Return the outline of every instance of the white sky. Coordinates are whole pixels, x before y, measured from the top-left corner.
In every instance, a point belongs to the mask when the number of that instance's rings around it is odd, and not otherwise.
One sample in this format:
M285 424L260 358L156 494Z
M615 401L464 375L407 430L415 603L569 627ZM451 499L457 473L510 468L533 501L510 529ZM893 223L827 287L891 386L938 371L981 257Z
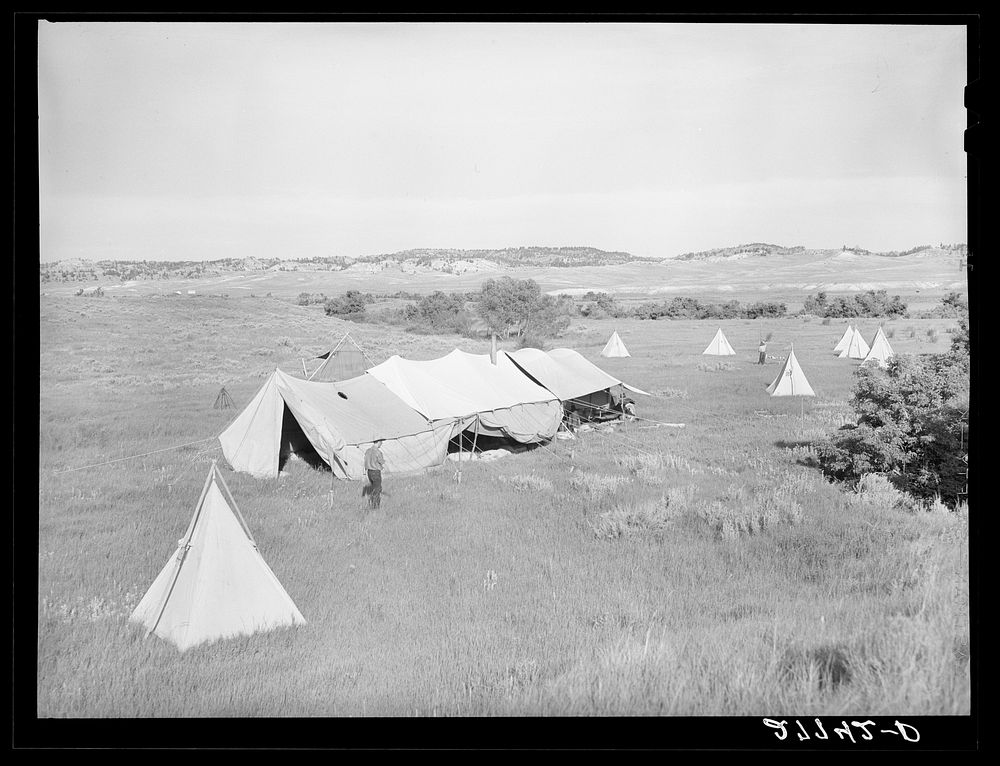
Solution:
M856 245L874 250L900 250L927 243L967 241L966 157L963 150L966 29L959 26L657 24L331 23L39 23L39 110L41 258L205 260L228 257L358 256L421 247L460 248L584 245L655 257L758 241L813 247Z

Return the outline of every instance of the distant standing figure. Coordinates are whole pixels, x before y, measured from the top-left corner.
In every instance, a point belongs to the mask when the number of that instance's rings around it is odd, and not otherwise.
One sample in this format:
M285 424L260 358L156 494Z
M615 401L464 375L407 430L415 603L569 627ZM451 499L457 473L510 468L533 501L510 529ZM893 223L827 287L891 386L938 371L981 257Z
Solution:
M379 508L382 490L382 471L385 465L385 460L380 448L384 440L376 440L364 455L364 465L370 484L370 489L368 493L370 507L374 509Z
M766 354L766 341L762 340L758 348L759 356L758 360L758 364L761 365L765 364Z

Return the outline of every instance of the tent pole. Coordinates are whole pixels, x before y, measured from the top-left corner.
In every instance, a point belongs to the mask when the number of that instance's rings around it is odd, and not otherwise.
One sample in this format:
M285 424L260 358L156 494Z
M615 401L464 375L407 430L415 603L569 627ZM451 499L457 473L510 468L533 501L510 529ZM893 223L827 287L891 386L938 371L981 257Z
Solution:
M474 438L472 447L472 451L470 455L470 459L474 457L478 436L480 421L480 417L477 413L476 422L476 429L474 434Z
M308 378L308 374L304 359L299 358L302 364L303 373L306 378Z
M145 634L144 639L154 632L161 619L167 603L178 578L186 553L187 548L199 518L205 498L216 473L216 461L212 460L211 468L188 529L178 546L178 550L175 556L177 562L170 585L165 592L158 609L156 618Z
M226 494L228 500L249 539L254 546L257 547L256 542L251 533L249 527L240 511L236 502L232 494L221 473L217 472L219 481Z

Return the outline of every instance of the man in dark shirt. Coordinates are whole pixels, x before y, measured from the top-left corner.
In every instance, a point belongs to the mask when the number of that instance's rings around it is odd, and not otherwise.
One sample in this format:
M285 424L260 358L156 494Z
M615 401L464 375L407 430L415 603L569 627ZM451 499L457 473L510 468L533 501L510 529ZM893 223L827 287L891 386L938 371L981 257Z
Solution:
M364 466L370 483L369 504L372 509L379 508L382 490L382 481L381 474L385 464L384 456L380 448L384 440L376 440L366 452L364 458Z

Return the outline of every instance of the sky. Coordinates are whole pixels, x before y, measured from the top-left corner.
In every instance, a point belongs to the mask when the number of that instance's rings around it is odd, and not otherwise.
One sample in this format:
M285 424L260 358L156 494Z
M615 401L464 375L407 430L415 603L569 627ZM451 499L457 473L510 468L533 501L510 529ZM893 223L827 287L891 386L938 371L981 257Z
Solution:
M581 23L38 23L40 259L193 260L362 256L416 248L478 249L529 246L588 246L656 258L752 242L834 249L846 245L886 251L968 239L965 152L966 29L950 25Z

